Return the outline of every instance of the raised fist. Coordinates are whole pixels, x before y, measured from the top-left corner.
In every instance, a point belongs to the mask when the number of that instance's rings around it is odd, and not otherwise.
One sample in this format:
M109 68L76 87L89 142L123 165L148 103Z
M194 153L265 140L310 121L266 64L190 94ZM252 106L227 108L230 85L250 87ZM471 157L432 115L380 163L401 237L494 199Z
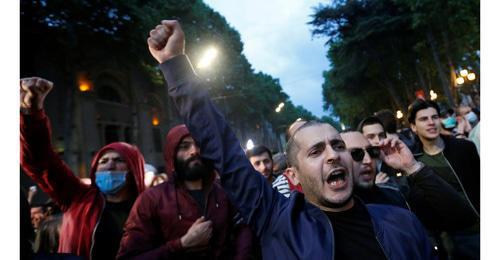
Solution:
M24 78L20 80L20 106L21 110L24 113L28 114L34 111L41 110L43 107L45 98L50 91L53 87L53 82L37 77L31 77L29 78Z
M184 48L185 44L184 39L184 33L179 23L175 20L163 20L161 24L157 25L154 29L150 31L148 39L147 39L149 50L152 55L160 64L173 57L179 55L184 54Z

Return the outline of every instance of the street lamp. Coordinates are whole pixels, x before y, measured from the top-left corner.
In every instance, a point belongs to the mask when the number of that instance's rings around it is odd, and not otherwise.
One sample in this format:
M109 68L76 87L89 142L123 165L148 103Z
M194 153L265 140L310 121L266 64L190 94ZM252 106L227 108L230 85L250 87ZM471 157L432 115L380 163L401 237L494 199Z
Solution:
M250 139L249 139L246 144L246 149L249 150L253 149L254 145L253 141Z
M197 65L197 68L202 69L206 68L211 65L211 64L217 56L218 52L218 51L215 47L211 46L206 50Z
M436 100L438 96L437 93L436 93L432 90L430 90L430 96L431 100Z
M285 104L282 102L276 107L275 112L279 113L283 108Z
M460 76L456 78L456 86L464 84L466 81L466 79L471 82L475 80L476 78L475 72L474 74L473 72L466 70L468 69L461 69L459 73Z
M397 110L396 115L397 119L399 119L403 118L403 114L401 110Z

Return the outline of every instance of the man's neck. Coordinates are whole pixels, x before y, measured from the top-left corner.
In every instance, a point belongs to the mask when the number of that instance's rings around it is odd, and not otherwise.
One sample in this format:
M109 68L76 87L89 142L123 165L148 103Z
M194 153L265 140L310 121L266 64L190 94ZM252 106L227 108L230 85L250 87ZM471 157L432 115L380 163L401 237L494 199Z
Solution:
M443 139L439 136L438 138L430 140L428 139L422 138L420 139L423 145L423 148L424 152L430 155L435 155L443 151L445 146L444 143Z
M203 180L201 179L197 180L191 181L184 181L184 186L189 190L201 190L203 187Z
M119 191L115 194L109 194L105 195L107 203L108 202L115 203L119 203L128 200L130 197L130 193L128 187L125 186Z
M323 211L330 212L341 212L346 211L350 209L354 206L354 199L351 197L349 202L345 205L341 207L335 208L331 207L327 207L319 205L315 205L318 207Z

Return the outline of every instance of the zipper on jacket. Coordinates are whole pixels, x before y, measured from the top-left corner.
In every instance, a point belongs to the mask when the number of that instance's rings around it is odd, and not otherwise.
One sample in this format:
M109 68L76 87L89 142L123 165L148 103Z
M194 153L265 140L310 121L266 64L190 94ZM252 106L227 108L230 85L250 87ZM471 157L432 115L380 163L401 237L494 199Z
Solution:
M92 260L93 256L92 252L94 247L95 238L95 234L98 226L100 222L101 218L106 206L106 200L104 196L100 193L104 200L104 205L99 215L99 217L97 221L94 229L92 233L92 241L89 256L90 254L89 259Z
M448 165L451 169L459 184L468 202L474 211L478 218L479 216L480 218L479 214L470 200L466 191L462 184L461 180L460 179L456 173L454 169L449 162L445 156L443 152L441 152L442 155Z
M329 218L326 213L321 210L320 210L322 214L326 219L331 231L332 241L332 260L336 259L335 258L334 256L335 254L335 241L333 228L332 223L331 223Z

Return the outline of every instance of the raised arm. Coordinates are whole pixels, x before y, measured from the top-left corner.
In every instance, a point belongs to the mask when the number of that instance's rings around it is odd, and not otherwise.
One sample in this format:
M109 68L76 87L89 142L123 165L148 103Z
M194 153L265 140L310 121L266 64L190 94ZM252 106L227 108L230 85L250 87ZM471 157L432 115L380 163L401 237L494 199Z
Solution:
M156 58L168 84L168 92L193 137L197 142L203 157L213 162L216 169L221 174L221 182L229 197L245 219L253 228L258 236L269 224L279 212L278 207L283 206L286 201L279 196L259 173L255 171L245 155L243 149L222 115L216 108L209 98L206 88L200 79L196 76L188 58L184 54L184 34L178 21L161 21L163 23L150 32L148 43L152 56Z
M82 194L83 186L79 180L61 160L52 148L50 122L43 109L45 98L53 87L53 83L41 78L34 77L30 78L25 78L20 80L20 107L21 111L20 122L21 164L24 170L40 187L45 192L64 210L67 208L78 194Z

